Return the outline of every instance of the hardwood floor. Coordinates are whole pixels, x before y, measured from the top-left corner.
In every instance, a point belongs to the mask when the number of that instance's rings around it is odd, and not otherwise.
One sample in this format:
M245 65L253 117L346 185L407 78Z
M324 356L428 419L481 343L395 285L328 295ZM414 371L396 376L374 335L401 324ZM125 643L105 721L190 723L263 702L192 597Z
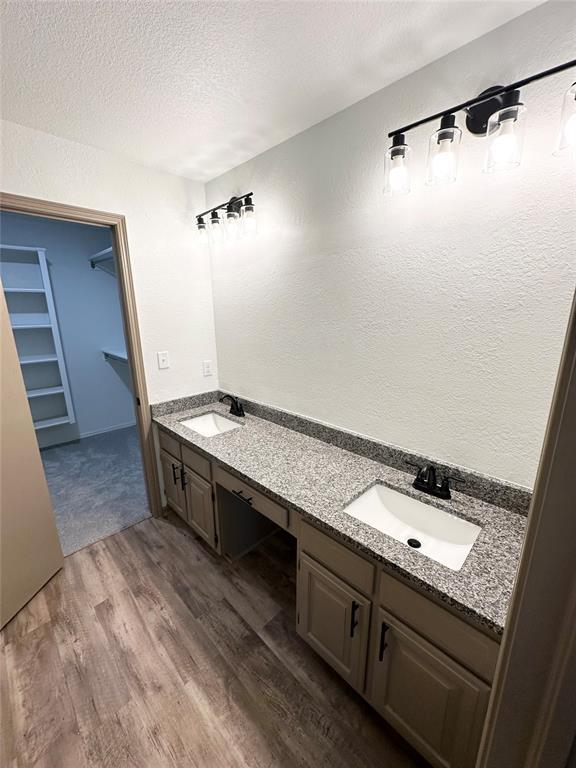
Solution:
M218 558L178 520L147 520L67 557L64 567L1 633L1 765L5 768L188 768L409 768L426 765L295 633L295 542L281 532L233 565Z

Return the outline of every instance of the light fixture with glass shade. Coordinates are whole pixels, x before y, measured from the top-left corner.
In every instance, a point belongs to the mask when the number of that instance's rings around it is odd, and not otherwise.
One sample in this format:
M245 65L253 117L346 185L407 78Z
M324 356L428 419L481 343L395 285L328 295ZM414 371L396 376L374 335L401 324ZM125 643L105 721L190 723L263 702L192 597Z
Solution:
M521 162L527 109L520 99L520 90L532 83L555 76L569 69L576 68L576 58L506 85L494 85L482 91L479 95L396 128L387 134L393 143L387 152L385 193L400 194L410 191L410 170L408 164L409 149L404 138L407 133L426 124L440 120L440 128L430 137L426 178L427 183L433 185L449 183L456 179L460 144L462 133L455 123L455 115L459 112L464 112L466 116L465 126L470 135L484 138L487 144L484 171L489 173L516 168ZM559 140L555 154L576 146L576 82L565 93Z
M488 141L488 145L484 170L488 173L512 169L520 165L521 160L525 122L526 108L520 101L520 90L512 90L504 94L502 98L503 107L491 115L488 121L486 134Z
M210 233L212 240L215 244L221 243L224 239L224 231L222 221L219 216L217 210L213 210L211 213L210 222Z
M251 195L247 195L244 200L244 203L242 207L242 223L243 229L246 234L254 234L257 230L257 220L254 206Z
M457 173L459 149L462 133L455 123L455 115L447 114L441 118L440 128L430 138L428 155L427 172L427 183L431 185L452 183L456 180Z
M201 242L208 242L208 234L206 224L204 220L203 216L197 216L197 224L198 236Z
M386 165L386 174L385 191L391 195L406 194L410 191L410 177L408 156L410 149L405 141L405 137L403 133L397 133L392 138L392 146L387 150Z
M571 85L565 94L563 104L558 142L555 154L562 153L569 150L576 154L576 82Z
M206 238L209 231L211 242L215 244L227 239L235 240L245 231L252 232L256 230L256 219L255 208L252 198L253 193L249 192L238 196L233 196L227 201L219 204L195 216L200 239ZM209 222L207 227L205 219L209 214Z
M240 233L240 211L239 213L240 202L236 198L232 198L226 208L226 229L228 236L232 239L236 239Z

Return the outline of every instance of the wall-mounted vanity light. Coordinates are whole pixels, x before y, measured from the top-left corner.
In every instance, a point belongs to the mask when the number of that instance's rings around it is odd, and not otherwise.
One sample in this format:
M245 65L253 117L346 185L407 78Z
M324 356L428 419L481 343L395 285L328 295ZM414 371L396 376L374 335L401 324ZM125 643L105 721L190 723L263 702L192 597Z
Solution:
M238 197L234 196L227 201L211 208L195 217L199 236L203 240L207 239L208 229L204 218L209 215L209 231L211 242L218 243L227 238L234 239L244 233L249 234L255 232L257 227L255 207L252 199L253 193L251 192Z
M409 149L405 136L410 131L429 122L440 120L440 128L430 137L426 178L428 184L445 184L456 180L459 148L462 132L456 125L455 114L461 111L466 113L466 127L471 134L487 137L487 150L484 168L486 172L508 170L518 166L521 161L526 112L526 106L521 102L520 89L533 82L556 74L576 66L576 59L562 64L506 86L495 86L484 91L476 97L392 131L387 136L393 140L387 152L386 175L386 191L392 194L405 193L410 190L410 185L407 161ZM565 96L557 151L562 151L568 147L576 147L576 82L568 90Z

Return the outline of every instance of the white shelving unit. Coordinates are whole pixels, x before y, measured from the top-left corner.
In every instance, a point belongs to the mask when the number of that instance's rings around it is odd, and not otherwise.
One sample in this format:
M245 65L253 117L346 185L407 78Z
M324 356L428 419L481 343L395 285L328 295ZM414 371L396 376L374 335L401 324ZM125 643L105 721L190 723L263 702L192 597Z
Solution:
M75 423L75 417L46 257L45 249L25 246L10 246L0 244L0 272L28 397L36 430Z

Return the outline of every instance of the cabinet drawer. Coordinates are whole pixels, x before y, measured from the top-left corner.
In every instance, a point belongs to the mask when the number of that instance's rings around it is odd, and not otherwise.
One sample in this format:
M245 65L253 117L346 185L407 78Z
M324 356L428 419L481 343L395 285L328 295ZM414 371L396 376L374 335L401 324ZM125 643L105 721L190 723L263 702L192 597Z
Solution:
M158 431L160 447L170 454L174 457L180 459L181 457L181 445L179 441L169 435L165 432L160 429Z
M330 569L349 584L357 588L368 595L372 594L374 586L375 569L374 565L307 523L301 520L299 535L299 541L301 550L309 554Z
M488 683L492 681L499 651L499 644L426 597L383 571L380 575L379 598L380 604L394 615L451 656L459 661Z
M220 466L215 467L214 476L215 482L229 491L237 495L241 495L245 500L250 499L252 507L257 511L271 520L284 529L288 528L288 510L257 491L248 484L225 471Z
M182 459L183 463L206 480L211 482L211 464L209 460L192 450L187 445L182 445Z

